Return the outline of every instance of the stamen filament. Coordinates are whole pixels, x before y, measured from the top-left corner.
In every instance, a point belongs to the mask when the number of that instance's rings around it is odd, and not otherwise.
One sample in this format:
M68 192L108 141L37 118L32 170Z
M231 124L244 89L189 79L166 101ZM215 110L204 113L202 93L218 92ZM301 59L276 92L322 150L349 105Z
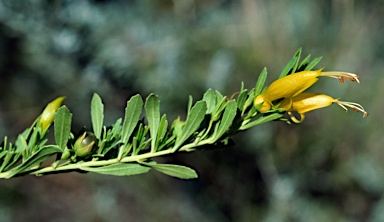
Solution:
M330 72L323 72L319 75L328 77L335 78L339 79L340 83L344 83L344 80L348 80L354 82L360 83L358 78L360 77L357 74L344 72L328 71Z
M357 112L359 111L363 113L363 117L367 117L368 116L368 112L366 111L365 110L360 104L352 102L339 101L335 101L335 103L336 103L340 106L347 112L348 112L348 108L347 107L351 108L352 109Z

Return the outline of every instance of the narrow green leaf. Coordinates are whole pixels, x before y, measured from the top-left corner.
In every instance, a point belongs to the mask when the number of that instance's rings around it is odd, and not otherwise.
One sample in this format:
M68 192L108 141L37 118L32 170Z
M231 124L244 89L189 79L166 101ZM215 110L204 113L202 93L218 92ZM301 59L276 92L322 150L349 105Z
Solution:
M205 102L206 100L207 108L207 114L211 114L216 104L216 93L211 89L210 89L204 94L203 99Z
M32 168L39 165L41 163L53 155L57 153L61 153L62 151L58 146L54 145L47 145L38 150L37 152L33 154L19 165L15 167L8 171L6 176L4 177L6 178L10 178L14 176L19 173L21 173L27 171Z
M6 155L8 151L6 150L2 150L0 153L0 159L4 158L2 157Z
M260 74L256 83L255 90L255 95L259 95L262 91L267 77L267 68L264 67L264 68Z
M168 123L167 119L166 114L164 114L161 119L160 121L158 133L157 137L157 141L162 141L167 132L168 124ZM159 145L158 143L157 147Z
M8 150L3 151L7 154L5 156L2 160L2 163L0 167L0 173L7 169L10 165L9 162L10 164L11 159L15 156L15 152Z
M288 75L288 74L291 69L291 73L294 73L296 71L298 64L298 63L300 59L302 49L300 47L296 52L292 59L290 60L281 73L279 77L280 78L284 77L284 76Z
M283 114L277 113L273 113L273 114L265 116L263 116L254 121L253 121L242 126L241 126L239 130L245 130L260 124L275 120L280 118L284 115Z
M216 96L216 103L219 103L224 97L219 91L215 90Z
M295 58L294 56L287 64L281 73L279 77L280 78L284 77L284 76L288 75L289 71L293 68L297 60L296 56Z
M196 171L191 168L185 166L170 164L163 164L149 163L145 163L145 164L150 166L151 167L155 170L167 175L174 177L176 177L182 179L193 179L198 178Z
M17 152L18 151L22 154L23 158L24 159L28 158L29 154L29 152L27 151L29 151L27 142L25 137L21 135L19 135L17 141L15 142L20 142L16 144L17 150L18 148Z
M15 151L16 147L12 146L12 144L10 143L8 143L8 138L9 137L5 136L3 142L4 145L2 149L3 149L1 157L1 160L0 173L6 170L14 164L19 161L19 157L21 156L21 152L19 151Z
M120 131L122 131L121 129L121 125L122 119L120 118L118 119L117 119L114 125L113 125L111 130L108 130L110 135L109 137L112 138L116 138Z
M151 143L151 152L155 152L157 147L156 147L158 128L159 128L160 116L160 102L157 96L152 94L147 97L145 105L145 109L146 115L150 129L150 135L152 140Z
M255 93L254 91L250 91L249 95L246 101L245 101L242 113L243 116L245 109L246 111L246 108L252 105L253 106L254 101L255 97Z
M312 69L319 63L322 58L323 57L318 57L316 58L309 63L306 67L305 70L310 70Z
M215 132L213 137L215 141L221 137L232 124L233 121L236 115L237 108L236 103L236 101L232 100L228 102L226 107L222 118L221 119L220 125L219 128Z
M148 172L151 168L140 164L134 163L115 163L117 164L113 164L101 167L80 167L81 170L102 174L108 175L119 176L127 176L141 174Z
M244 83L245 82L241 81L241 86L240 91L241 93L244 89Z
M302 50L300 47L295 54L294 57L296 57L296 61L293 67L292 66L291 74L296 72L296 70L297 70L301 55L302 51Z
M55 115L54 122L54 133L56 144L63 150L64 150L67 144L69 137L71 129L72 114L70 112L66 106L61 106L57 111Z
M192 108L190 113L187 118L186 122L180 137L177 138L176 141L175 145L173 149L175 151L196 131L199 127L205 116L207 108L206 106L206 102L204 101L198 101Z
M188 116L191 110L193 103L193 97L190 95L188 98L187 112L187 116Z
M248 91L246 90L242 90L242 92L241 90L237 99L237 106L240 111L243 111L244 108L246 109L248 107L245 107L244 106L247 99Z
M32 133L29 138L24 138L29 140L27 140L27 151L31 154L37 151L36 149L39 149L39 146L36 146L38 141L39 141L38 137L39 137L39 132L40 128L34 128L32 131ZM39 138L41 139L43 139L44 138Z
M127 103L127 105L125 111L125 115L123 124L122 135L122 140L125 145L128 141L140 118L140 117L142 110L143 105L143 101L140 95L134 95Z
M103 125L104 113L104 106L100 97L97 93L94 93L92 98L91 105L91 117L94 134L98 140L99 138L100 140Z
M309 55L303 59L300 63L298 67L299 70L303 70L303 67L307 66L310 60L311 55Z
M222 112L225 108L227 102L227 98L226 97L222 97L221 101L217 101L216 105L213 111L212 112L212 121L217 121L220 117Z
M182 133L182 131L185 125L185 121L180 120L180 117L176 118L173 122L171 126L172 134L176 136L176 137L180 137Z

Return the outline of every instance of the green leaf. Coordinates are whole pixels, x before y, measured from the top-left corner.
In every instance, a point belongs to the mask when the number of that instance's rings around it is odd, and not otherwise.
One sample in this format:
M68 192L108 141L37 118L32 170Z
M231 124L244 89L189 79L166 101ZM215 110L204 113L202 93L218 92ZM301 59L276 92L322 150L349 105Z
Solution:
M182 131L185 125L185 121L180 120L180 117L177 117L173 122L171 126L172 134L176 136L176 137L180 137L182 133Z
M205 101L198 101L192 108L190 113L187 118L186 122L180 137L177 137L175 145L173 149L173 151L175 151L193 134L199 127L201 123L204 119L206 112L207 109Z
M311 55L309 55L303 59L300 63L298 67L298 70L303 70L303 67L306 67L310 61L310 59Z
M187 112L187 116L188 116L191 110L193 103L193 97L190 95L188 98Z
M297 58L295 63L291 71L291 74L296 72L296 71L298 67L302 51L302 48L299 48L295 54L295 55L293 56Z
M2 149L3 149L0 156L1 160L0 173L6 170L14 164L19 161L19 159L21 156L21 152L19 151L15 151L16 147L12 146L12 144L10 143L8 143L8 138L9 137L5 136L3 141L3 145ZM21 137L21 135L18 136Z
M151 168L140 164L134 163L115 163L117 164L113 164L101 167L83 167L85 166L80 167L81 170L102 174L108 175L119 176L127 176L141 174L148 172Z
M121 140L120 141L119 136L121 136L121 127L122 119L120 118L118 119L117 119L114 125L110 129L106 130L106 128L105 127L103 128L106 133L104 133L103 140L102 144L99 147L99 149L97 153L101 155L102 156L106 154L112 149L113 149L118 145L119 145L123 144Z
M124 144L128 143L128 141L138 122L139 121L142 109L143 103L142 99L140 95L134 95L127 103L127 105L125 111L125 115L123 124L122 135L122 140Z
M0 153L0 159L4 158L2 157L6 155L8 151L6 150L2 150Z
M215 107L213 111L212 112L212 121L217 121L220 117L222 112L225 108L226 107L227 99L226 97L222 97L221 95L221 101L215 101L217 102Z
M245 82L241 81L241 87L239 91L240 92L242 92L244 89L244 83Z
M287 75L288 75L289 71L293 68L297 60L296 56L295 58L294 56L288 63L283 70L280 75L279 78L281 78Z
M92 98L91 105L91 117L93 129L95 135L97 139L100 139L103 125L104 113L104 106L100 97L97 93L94 93Z
M221 119L220 125L216 132L215 130L213 140L215 141L221 137L227 130L232 124L233 121L236 115L237 110L236 101L232 100L228 102L226 107L222 118Z
M109 138L116 138L119 133L121 130L121 125L122 119L120 118L118 119L117 119L115 123L112 127L113 128L109 130L108 129L109 133L107 131L107 134L110 134Z
M293 57L288 63L283 70L280 75L279 78L281 78L287 75L291 69L291 73L294 73L296 71L301 54L301 48L299 48Z
M198 178L196 171L191 168L185 166L170 164L166 164L148 163L143 163L151 167L155 170L167 175L174 177L176 177L182 179L193 179Z
M39 146L36 146L38 142L42 143L39 140L39 132L40 128L38 127L37 127L32 130L32 133L29 138L25 138L27 143L27 148L26 152L27 154L28 152L27 157L31 154L37 151L38 148L39 150ZM44 141L43 136L40 140Z
M280 118L284 115L279 113L278 113L274 113L266 116L263 116L252 122L246 124L240 127L239 130L245 130L260 124L275 120Z
M166 116L166 114L164 114L161 119L160 121L159 128L158 132L157 139L158 142L163 140L164 136L166 135L168 126L168 122ZM156 145L159 146L159 144Z
M316 58L309 63L306 67L305 70L310 70L312 69L319 63L322 58L323 57L318 57Z
M16 154L14 151L8 150L4 150L3 153L4 151L6 155L3 157L2 158L2 163L0 167L0 173L2 172L12 165L12 164L14 164L9 162L13 159L11 158L15 158ZM17 156L17 158L20 157L21 154L20 153L16 153L20 155Z
M244 104L242 114L243 115L246 110L246 108L252 105L251 109L252 107L253 109L254 98L255 100L255 94L253 93L256 93L252 90L251 90L247 99Z
M260 74L256 83L255 90L255 95L259 95L261 93L265 83L267 76L267 70L265 67Z
M216 96L216 103L219 103L224 97L219 91L215 90Z
M41 148L35 153L28 158L19 165L15 167L8 171L6 176L4 177L6 178L10 178L19 173L25 172L38 165L53 155L57 153L61 153L62 151L58 146L54 145L46 145L48 146L44 146Z
M54 122L54 133L56 144L63 150L64 150L67 144L69 137L71 129L72 114L70 112L66 106L61 106L57 111L55 115Z
M206 102L207 106L207 114L211 114L216 104L216 93L211 89L210 89L204 94L203 99Z
M241 90L237 99L237 106L240 111L243 111L241 110L248 108L244 106L247 99L248 91L246 90L242 90L242 92Z
M150 129L150 135L152 140L151 143L151 152L155 152L157 147L156 147L158 128L159 128L160 116L160 102L157 96L152 94L147 97L145 105L145 109L146 115Z
M30 149L29 151L27 141L25 137L21 135L20 134L16 142L18 142L19 140L19 142L16 146L18 150L16 151L19 151L22 155L24 160L25 159L29 157Z

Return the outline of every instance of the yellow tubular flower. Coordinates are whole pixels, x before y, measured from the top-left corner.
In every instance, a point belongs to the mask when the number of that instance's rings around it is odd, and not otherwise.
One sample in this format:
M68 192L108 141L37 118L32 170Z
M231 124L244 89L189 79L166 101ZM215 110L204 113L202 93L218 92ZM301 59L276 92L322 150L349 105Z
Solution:
M348 112L347 106L356 111L360 111L363 112L363 118L369 115L360 104L350 102L340 101L329 96L324 94L305 92L291 98L285 98L281 103L279 107L287 111L292 121L296 123L299 123L303 121L305 117L305 113L313 110L323 108L331 105L332 103L336 103L340 106L346 111ZM293 116L292 111L294 111L300 114L300 120Z
M62 103L62 101L66 98L64 97L58 97L47 105L45 109L43 111L38 122L38 124L42 129L43 132L47 130L48 128L52 123L53 122L56 111L58 110Z
M346 80L354 81L358 82L358 76L355 74L343 72L322 72L322 69L315 71L304 71L296 73L291 74L281 78L275 81L268 87L264 93L257 96L254 101L255 106L263 103L259 109L259 111L263 113L269 111L272 106L272 102L277 99L293 97L301 93L308 88L318 81L317 77L322 76L337 78L342 84Z

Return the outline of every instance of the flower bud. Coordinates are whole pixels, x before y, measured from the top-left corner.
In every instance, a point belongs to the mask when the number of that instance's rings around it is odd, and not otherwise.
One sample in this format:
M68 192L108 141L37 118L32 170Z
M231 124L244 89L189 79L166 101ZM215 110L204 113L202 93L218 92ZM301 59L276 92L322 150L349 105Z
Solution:
M93 144L94 145L96 141L96 137L93 134L85 132L84 131L83 135L78 138L75 143L73 147L73 149L76 155L80 157L85 157L92 153Z
M65 160L69 158L71 155L71 153L69 149L67 148L66 147L61 156L61 160Z
M39 118L37 125L41 127L43 132L47 130L52 123L53 122L56 111L58 110L62 103L62 101L66 98L64 97L58 97L47 105L40 116L40 120Z

